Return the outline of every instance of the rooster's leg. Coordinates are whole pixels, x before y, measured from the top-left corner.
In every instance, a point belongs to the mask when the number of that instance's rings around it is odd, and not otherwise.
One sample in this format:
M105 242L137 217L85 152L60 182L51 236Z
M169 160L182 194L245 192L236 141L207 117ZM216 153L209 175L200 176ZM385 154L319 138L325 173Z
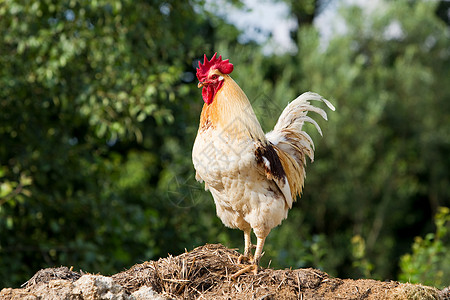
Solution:
M237 263L241 264L243 260L251 258L251 251L252 247L251 238L251 229L247 229L249 230L244 230L244 239L245 245L244 250L244 254L239 256Z
M251 256L251 250L252 246L251 239L251 229L244 231L244 240L245 244L244 255L245 257L249 257L250 254Z
M255 265L259 265L259 262L262 255L262 252L266 237L266 236L263 237L257 236L257 244L253 261L254 266Z

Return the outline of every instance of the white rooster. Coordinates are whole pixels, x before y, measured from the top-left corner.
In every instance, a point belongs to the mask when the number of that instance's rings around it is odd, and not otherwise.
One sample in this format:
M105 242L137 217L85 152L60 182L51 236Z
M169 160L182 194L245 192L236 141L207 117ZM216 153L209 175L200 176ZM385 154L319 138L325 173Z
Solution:
M199 63L197 70L198 86L203 88L202 95L205 103L201 112L200 123L192 154L197 180L205 183L205 189L210 191L213 196L218 216L226 226L243 230L245 243L244 254L245 258L251 256L251 230L253 230L257 238L256 250L252 261L253 266L258 266L265 240L271 229L279 225L287 216L288 212L296 198L302 191L305 175L306 155L313 161L314 157L314 145L309 135L301 129L305 122L312 122L321 134L322 133L317 123L307 115L308 110L317 113L327 120L327 115L325 111L310 104L310 100L322 101L334 112L334 107L330 102L315 93L308 92L301 95L290 103L283 111L273 131L264 134L246 95L229 75L233 70L233 65L227 60L223 60L216 52L209 62L205 54L203 64Z

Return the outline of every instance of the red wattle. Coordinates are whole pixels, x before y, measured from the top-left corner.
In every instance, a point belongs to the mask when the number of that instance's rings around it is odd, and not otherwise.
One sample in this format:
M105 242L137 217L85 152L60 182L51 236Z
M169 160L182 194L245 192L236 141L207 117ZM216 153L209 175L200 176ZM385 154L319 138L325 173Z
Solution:
M202 95L204 102L208 104L208 105L212 103L214 95L214 88L210 85L208 86L204 86L202 90Z

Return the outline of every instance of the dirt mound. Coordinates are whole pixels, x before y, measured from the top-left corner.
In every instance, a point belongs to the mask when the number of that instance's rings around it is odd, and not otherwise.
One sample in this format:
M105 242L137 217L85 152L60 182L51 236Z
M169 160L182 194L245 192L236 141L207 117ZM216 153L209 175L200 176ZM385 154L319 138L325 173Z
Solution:
M3 289L0 293L0 299L12 299L16 297L31 299L162 299L270 299L449 299L448 289L441 291L431 287L393 282L383 282L372 280L357 280L333 278L321 271L313 269L282 270L260 269L256 275L251 272L246 272L233 279L232 275L246 267L238 262L240 254L221 245L208 244L175 257L169 257L136 265L128 270L109 277L99 275L79 274L65 267L40 270L25 284L23 289Z

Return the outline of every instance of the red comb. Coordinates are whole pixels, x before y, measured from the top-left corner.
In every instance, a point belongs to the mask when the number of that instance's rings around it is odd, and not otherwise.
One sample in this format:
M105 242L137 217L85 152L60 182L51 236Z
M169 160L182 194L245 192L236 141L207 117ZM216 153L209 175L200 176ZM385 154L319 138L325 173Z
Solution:
M228 59L224 60L223 61L221 56L220 55L217 59L216 57L217 55L217 51L213 56L209 62L207 58L205 53L204 58L204 62L202 65L199 61L199 67L197 68L197 72L196 74L199 81L203 81L207 76L208 73L210 69L218 69L221 73L226 74L230 74L233 70L233 64L229 63Z

